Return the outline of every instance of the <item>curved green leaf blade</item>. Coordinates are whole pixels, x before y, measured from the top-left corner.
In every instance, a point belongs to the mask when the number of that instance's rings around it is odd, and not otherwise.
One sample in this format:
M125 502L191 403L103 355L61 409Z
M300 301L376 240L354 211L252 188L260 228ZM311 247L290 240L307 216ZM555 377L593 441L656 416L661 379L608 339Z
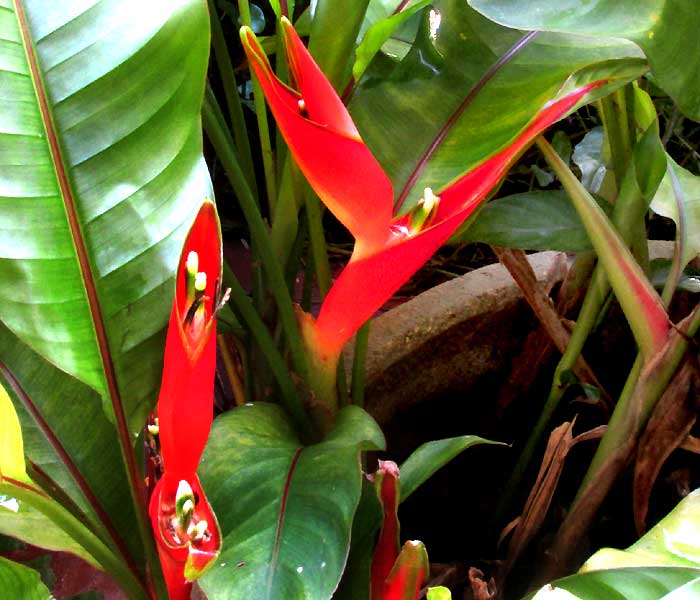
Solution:
M400 467L400 476L401 502L405 501L409 496L438 470L465 450L475 445L484 444L506 445L500 442L492 441L472 435L466 435L428 442L418 447Z
M150 409L158 383L162 346L162 329L167 320L173 272L184 233L194 211L210 189L201 154L201 132L199 116L208 52L208 15L205 3L194 0L139 2L135 0L110 0L97 3L3 0L0 4L0 86L3 96L0 119L0 278L13 283L1 288L0 319L27 344L67 373L95 389L104 398L107 413L124 411L131 430L138 431Z
M47 550L68 552L80 557L95 567L100 568L98 564L88 552L61 529L56 526L48 517L25 502L21 502L11 496L10 490L2 490L7 493L0 493L0 533L16 538L33 545Z
M624 551L607 548L598 551L583 566L579 574L555 581L552 585L570 591L583 600L597 600L601 598L615 598L641 600L648 600L696 598L700 584L700 490L695 490L685 498L663 519L634 544Z
M218 564L199 581L210 600L225 599L328 599L336 588L346 562L350 539L350 529L361 492L360 447L383 448L384 438L372 418L355 406L347 407L338 415L338 425L327 441L304 448L296 437L283 411L276 405L259 403L238 408L217 418L200 465L200 478L218 518L223 536L222 552Z
M52 597L49 591L41 581L39 573L30 568L0 557L0 587L7 598L15 598L25 600L50 600Z
M581 572L625 566L686 566L700 568L700 490L695 490L683 499L672 511L641 538L626 550L602 549L592 556L582 567Z
M397 201L405 208L421 197L425 187L440 189L511 142L539 110L562 90L566 83L579 85L602 78L625 81L638 77L647 67L636 45L622 40L543 34L524 41L521 33L492 23L460 0L437 0L426 16L413 48L403 60L395 65L388 77L373 77L370 66L350 105L350 109L364 139L393 181Z
M355 81L359 81L370 63L382 46L394 33L398 28L417 12L429 4L431 0L420 0L420 1L406 8L400 12L386 17L372 24L365 32L359 45L356 50L355 60L352 70L353 77Z
M584 3L579 0L566 0L555 3L544 0L468 0L473 7L491 19L508 27L600 36L612 36L626 38L635 42L643 49L649 60L655 79L674 99L686 114L696 120L700 119L700 91L696 83L700 75L700 49L696 42L697 31L700 27L700 14L695 3L682 0L593 0Z
M693 259L700 254L700 178L678 165L671 157L667 156L667 171L650 206L656 213L671 219L675 222L677 230L676 238L679 245L680 255L680 271Z
M473 224L452 238L451 242L482 242L497 246L530 250L556 250L566 252L579 252L591 249L591 243L576 211L569 201L565 192L558 190L553 191L535 191L499 198L487 204L482 208Z

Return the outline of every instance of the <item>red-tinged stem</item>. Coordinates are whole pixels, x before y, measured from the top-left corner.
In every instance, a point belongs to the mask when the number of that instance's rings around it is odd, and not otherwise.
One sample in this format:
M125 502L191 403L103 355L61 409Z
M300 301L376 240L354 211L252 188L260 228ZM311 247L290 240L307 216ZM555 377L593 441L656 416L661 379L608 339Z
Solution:
M657 354L665 345L668 339L670 328L668 317L661 299L651 285L629 250L611 224L607 217L580 182L544 138L540 137L536 142L548 163L562 183L582 220L594 248L605 270L611 285L630 325L636 340L644 356L649 359Z
M400 210L409 194L422 174L432 156L438 149L452 128L463 113L470 105L488 82L538 35L539 31L532 31L524 36L506 52L488 69L463 100L438 133L418 162L399 194L396 201L396 207Z

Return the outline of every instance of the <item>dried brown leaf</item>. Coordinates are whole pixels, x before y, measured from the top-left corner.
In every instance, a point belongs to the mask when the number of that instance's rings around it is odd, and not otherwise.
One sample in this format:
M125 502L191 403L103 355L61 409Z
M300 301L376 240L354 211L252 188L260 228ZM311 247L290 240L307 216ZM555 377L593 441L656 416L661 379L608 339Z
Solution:
M651 491L661 468L671 453L685 442L697 418L700 385L696 364L688 358L678 371L655 407L644 432L641 436L636 458L633 491L633 500L635 523L640 536L645 530L645 524Z

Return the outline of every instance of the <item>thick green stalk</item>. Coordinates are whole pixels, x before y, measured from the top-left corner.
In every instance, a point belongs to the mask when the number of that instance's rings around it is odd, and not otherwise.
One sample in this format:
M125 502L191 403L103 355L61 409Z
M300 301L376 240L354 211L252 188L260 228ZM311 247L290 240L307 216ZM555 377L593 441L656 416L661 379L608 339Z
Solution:
M133 600L147 600L148 595L143 585L128 568L121 558L115 554L79 520L60 504L32 485L7 478L0 483L0 492L27 504L44 515L91 555L104 571L112 575L129 595Z
M351 393L352 403L358 406L364 407L365 377L365 367L368 350L368 345L371 321L367 321L357 332L355 340L355 345L352 368Z
M309 50L318 64L338 92L342 91L345 87L350 76L356 41L370 0L319 0L316 6L309 41Z
M238 162L234 149L227 141L226 134L221 129L214 115L205 101L202 112L205 131L215 150L234 189L250 230L252 241L262 261L272 295L275 299L295 370L302 379L307 380L308 372L308 363L294 310L293 302L286 284L283 271L278 258L271 245L268 230Z
M322 301L324 299L331 285L330 269L323 226L321 206L317 197L311 188L307 186L303 193L304 197L304 202L308 219L308 226L309 236L314 263L317 283Z
M273 154L271 145L267 112L264 95L257 79L253 76L251 80L253 87L253 98L258 126L267 196L270 212L274 214L274 208L277 197L277 191L274 162ZM241 18L242 24L251 28L252 22L248 0L238 0L238 5Z
M280 389L283 404L298 426L302 434L306 436L310 436L310 425L302 403L284 361L275 344L271 334L252 305L250 300L235 275L227 279L227 283L231 288L230 300L234 305L241 318L246 324L266 360L271 371Z
M221 79L236 147L240 158L241 165L254 196L258 195L252 156L244 115L233 68L221 25L217 15L213 0L208 0L211 24L213 50Z

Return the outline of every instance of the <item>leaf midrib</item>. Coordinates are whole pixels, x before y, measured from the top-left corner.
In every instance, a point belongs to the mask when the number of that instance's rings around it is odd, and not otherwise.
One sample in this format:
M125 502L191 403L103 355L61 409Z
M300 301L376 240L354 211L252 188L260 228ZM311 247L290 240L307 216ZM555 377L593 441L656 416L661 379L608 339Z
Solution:
M522 37L489 67L470 90L436 135L416 164L398 196L395 205L396 209L400 211L409 194L425 169L429 161L442 144L450 131L464 112L472 103L490 80L521 51L541 32L531 31Z

